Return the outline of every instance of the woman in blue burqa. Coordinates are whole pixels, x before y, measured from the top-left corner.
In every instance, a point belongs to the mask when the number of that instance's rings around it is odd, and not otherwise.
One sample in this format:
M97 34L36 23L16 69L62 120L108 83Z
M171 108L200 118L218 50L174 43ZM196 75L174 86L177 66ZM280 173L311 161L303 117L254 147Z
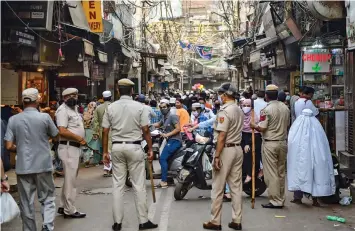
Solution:
M333 195L336 190L333 166L332 157L327 137L319 121L315 117L310 109L304 109L299 117L293 123L289 132L288 141L287 170L288 191L302 191L303 193L311 195L313 200L313 206L319 206L318 197L329 196Z

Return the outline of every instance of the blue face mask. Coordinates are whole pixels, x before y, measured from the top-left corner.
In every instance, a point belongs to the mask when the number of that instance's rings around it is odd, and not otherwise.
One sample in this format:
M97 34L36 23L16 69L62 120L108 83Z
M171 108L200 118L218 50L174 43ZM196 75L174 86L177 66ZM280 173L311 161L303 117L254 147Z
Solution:
M291 97L288 95L286 97L287 102L288 101L289 101Z
M205 109L205 105L203 104L201 104L201 109L204 110Z

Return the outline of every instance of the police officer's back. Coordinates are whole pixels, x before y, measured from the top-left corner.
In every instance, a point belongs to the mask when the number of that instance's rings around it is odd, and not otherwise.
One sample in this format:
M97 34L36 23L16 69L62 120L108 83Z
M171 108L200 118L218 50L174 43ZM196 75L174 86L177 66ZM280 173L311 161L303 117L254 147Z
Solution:
M141 148L142 134L147 142L148 148L148 158L151 160L153 156L151 139L149 129L149 111L144 109L144 105L133 100L132 97L134 83L128 79L122 79L118 81L118 88L120 95L120 100L110 104L104 115L102 124L103 130L103 157L105 165L109 164L108 141L108 135L111 128L112 140L112 153L113 193L113 208L114 224L112 227L113 231L121 230L124 213L123 207L124 203L124 194L125 182L128 170L136 196L136 204L138 213L139 225L140 230L156 228L157 226L148 220L147 195L145 185L145 154Z

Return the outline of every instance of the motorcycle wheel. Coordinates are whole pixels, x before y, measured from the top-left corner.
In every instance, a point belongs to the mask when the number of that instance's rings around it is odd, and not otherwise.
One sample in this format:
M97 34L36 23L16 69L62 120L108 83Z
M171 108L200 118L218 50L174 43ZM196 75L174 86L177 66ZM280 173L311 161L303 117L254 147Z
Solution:
M176 185L174 192L174 198L177 200L182 200L186 195L188 191L189 191L188 186L189 185L178 182Z
M260 196L266 191L267 187L263 179L256 178L255 183L255 195L256 197ZM243 186L243 190L247 195L252 196L252 186L251 182L246 185Z

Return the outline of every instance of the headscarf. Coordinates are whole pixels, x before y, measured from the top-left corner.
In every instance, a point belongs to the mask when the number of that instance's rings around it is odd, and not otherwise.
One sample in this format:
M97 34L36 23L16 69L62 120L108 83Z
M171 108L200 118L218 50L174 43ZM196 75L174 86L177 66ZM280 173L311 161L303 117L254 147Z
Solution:
M244 112L244 119L243 132L251 133L252 132L252 128L251 130L250 125L252 117L251 118L252 111L249 112L245 114ZM252 104L251 99L243 99L245 100L241 101L241 106L246 105L250 105ZM257 117L255 113L254 114L254 122L255 124L258 123L259 119ZM259 133L256 130L254 131L257 133Z
M96 102L90 102L87 107L87 109L84 113L83 115L84 121L84 127L87 128L91 128L92 121L95 109L96 109Z

